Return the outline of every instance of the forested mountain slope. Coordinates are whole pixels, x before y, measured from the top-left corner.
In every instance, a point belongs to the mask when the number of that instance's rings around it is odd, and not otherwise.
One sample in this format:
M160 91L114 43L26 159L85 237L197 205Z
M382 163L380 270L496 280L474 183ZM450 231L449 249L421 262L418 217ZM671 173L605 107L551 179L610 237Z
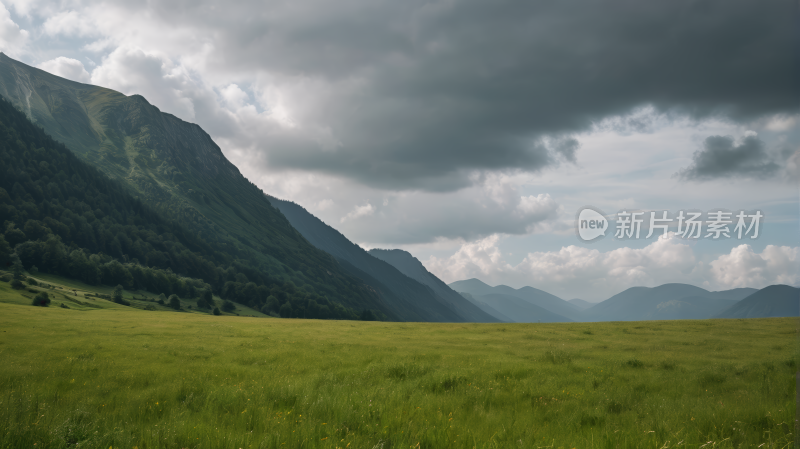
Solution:
M0 54L0 94L17 98L15 108L4 104L6 140L0 177L6 189L6 216L0 220L14 222L14 228L23 232L30 219L47 224L48 217L70 228L61 232L51 228L52 234L71 237L76 248L123 262L135 260L144 266L168 268L174 273L202 279L224 297L259 308L270 307L270 295L281 301L297 300L292 315L302 312L305 296L331 301L359 311L370 309L396 319L373 290L358 279L345 273L332 257L308 243L266 199L261 191L241 176L200 128L163 113L139 97L128 97L107 89L71 82L24 65ZM144 245L127 225L144 204L153 214L161 215L169 230L155 235L182 234L181 247L171 243ZM66 174L67 167L79 167L63 145L56 144L37 127L32 125L19 109L51 135L60 136L76 155L122 184L110 187L100 181L83 180L87 168L74 168L82 173ZM68 202L95 181L100 195L114 195L113 199L78 198L78 204L60 203L58 211L48 209L54 200ZM94 227L94 240L84 237L86 228L82 219L61 220L64 211L84 217L87 226L111 216L113 220L102 232ZM127 195L132 209L115 212L123 195ZM202 253L201 259L189 258L188 253ZM96 207L95 200L109 207Z

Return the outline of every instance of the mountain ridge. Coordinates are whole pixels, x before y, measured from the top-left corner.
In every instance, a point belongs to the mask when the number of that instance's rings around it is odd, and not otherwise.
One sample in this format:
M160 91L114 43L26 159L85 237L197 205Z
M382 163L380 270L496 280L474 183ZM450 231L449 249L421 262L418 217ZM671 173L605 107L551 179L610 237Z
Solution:
M472 294L477 300L481 300L482 296L498 294L515 297L542 308L550 312L572 321L580 321L583 317L579 308L575 305L547 292L528 286L517 289L504 285L490 286L477 279L473 278L468 280L454 282L449 285L453 290Z
M381 298L358 279L344 271L331 256L311 245L265 197L262 191L242 176L238 169L226 159L220 148L199 126L162 112L140 95L126 96L110 89L70 81L29 66L0 53L0 94L23 112L54 139L63 143L82 160L111 178L120 181L132 194L168 218L179 222L205 241L212 243L233 260L242 260L241 267L296 286L307 286L320 295L356 309L373 309L390 317L394 316ZM246 283L236 281L233 289L226 288L233 300L246 301L241 293ZM266 306L266 298L258 298L257 308ZM215 290L224 294L223 285L213 283Z
M408 305L405 311L396 307L392 310L399 316L412 319L413 314L431 317L431 321L441 321L458 322L469 321L477 317L482 321L495 321L492 317L459 296L455 301L440 297L428 286L404 274L391 264L372 255L347 239L344 235L318 218L296 203L268 196L270 202L286 216L289 221L309 242L341 261L347 261L356 271L351 269L350 273L358 277L360 272L367 275L360 278L385 294Z
M498 317L483 310L479 307L473 308L473 303L469 301L464 301L464 297L452 289L437 277L428 271L418 259L406 251L398 249L387 250L383 249L370 249L369 254L390 264L407 276L432 289L439 297L456 305L461 315L470 321L491 322L490 317L502 321Z

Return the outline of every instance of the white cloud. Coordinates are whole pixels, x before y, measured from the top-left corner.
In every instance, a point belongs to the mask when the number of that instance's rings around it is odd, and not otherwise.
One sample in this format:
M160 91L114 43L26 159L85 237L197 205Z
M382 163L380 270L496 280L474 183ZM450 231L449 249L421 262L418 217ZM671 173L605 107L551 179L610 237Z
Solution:
M1 2L0 4L0 51L1 51L12 57L18 57L26 52L29 42L30 35L28 31L20 28L18 24L13 21L8 10Z
M539 220L547 217L555 211L558 207L555 201L551 198L549 194L541 194L537 195L521 196L517 208L517 213L523 216Z
M36 0L4 0L3 3L9 7L13 7L16 13L24 17L29 17L32 9L44 9L40 3Z
M349 220L354 220L363 217L369 216L374 214L375 209L369 202L364 205L355 207L350 213L341 218L340 222L343 223Z
M53 16L50 16L44 23L42 27L45 34L52 36L64 35L65 36L85 36L97 33L97 29L92 19L77 11L70 10L68 11L63 11Z
M220 91L222 97L230 109L235 110L242 108L247 102L249 98L247 93L242 90L237 84L231 84Z
M496 234L476 241L463 244L459 250L447 259L438 259L432 256L425 264L429 271L435 274L441 279L448 283L459 280L479 277L483 279L490 278L498 278L507 273L512 273L516 269L503 260L501 251L496 246L500 237Z
M39 64L39 68L53 74L64 78L83 83L89 83L91 80L91 76L86 70L82 62L77 60L65 57L59 57Z
M499 237L493 236L473 242L466 243L452 256L445 258L430 257L425 263L428 269L446 282L476 277L492 285L503 283L520 286L528 285L545 290L566 299L577 297L594 300L605 299L632 286L655 286L672 282L690 283L711 290L722 290L740 287L760 288L779 283L794 285L800 281L799 248L768 246L758 255L747 245L742 245L706 264L696 258L692 247L670 234L641 249L624 247L605 252L571 245L556 251L530 253L518 264L513 266L504 260L498 247Z
M760 253L755 253L749 245L743 244L732 249L730 253L722 256L710 263L712 277L717 284L732 287L761 287L773 284L779 284L796 285L799 280L800 267L799 248L795 247L769 245Z
M200 89L181 66L175 64L165 55L153 52L146 52L139 48L127 47L119 47L103 59L102 63L92 71L91 83L117 90L127 95L140 94L164 111L190 121L196 120L193 94Z
M797 115L793 115L779 114L769 118L765 126L765 128L771 131L788 131L794 128L797 124L800 117Z

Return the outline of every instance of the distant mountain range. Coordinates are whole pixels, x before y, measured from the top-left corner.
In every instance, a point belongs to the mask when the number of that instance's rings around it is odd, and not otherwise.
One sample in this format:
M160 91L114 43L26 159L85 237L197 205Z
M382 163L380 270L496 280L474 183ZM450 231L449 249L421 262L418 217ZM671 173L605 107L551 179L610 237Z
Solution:
M452 289L459 292L465 292L471 294L473 298L489 305L505 315L510 316L519 322L527 322L582 321L582 315L579 307L544 291L529 287L516 289L503 285L492 287L476 279L471 279L448 284ZM526 312L515 317L516 313L523 312L519 307L524 307Z
M710 292L704 289L690 285L674 283L651 288L645 287L636 287L630 288L582 312L586 321L625 321L671 319L701 319L710 318L720 313L740 300L757 291L753 289L738 289L721 292Z
M576 299L564 301L555 296L531 287L516 289L502 285L492 287L476 279L450 283L449 286L473 302L490 307L484 310L495 310L495 316L501 315L506 319L510 318L515 322L584 321L625 321L658 320L800 316L800 289L783 285L770 286L763 289L743 288L712 292L692 285L673 283L651 288L645 287L632 287L597 304ZM519 304L519 300L525 301L527 305ZM529 306L539 306L535 310Z
M295 203L268 197L270 201L308 241L318 248L334 256L350 274L359 278L381 293L395 315L406 321L473 322L498 322L499 320L483 311L452 290L425 269L419 261L406 252L384 251L376 251L368 252L351 242L344 236Z

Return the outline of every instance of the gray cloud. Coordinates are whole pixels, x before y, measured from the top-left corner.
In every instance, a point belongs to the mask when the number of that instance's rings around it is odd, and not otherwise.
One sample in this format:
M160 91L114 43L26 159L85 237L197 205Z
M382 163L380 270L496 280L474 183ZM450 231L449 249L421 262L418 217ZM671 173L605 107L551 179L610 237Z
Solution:
M278 69L288 73L312 73L332 81L363 76L366 88L351 97L319 106L343 144L339 151L318 157L314 149L285 151L270 149L269 162L278 166L315 169L356 178L368 184L397 188L407 185L431 189L425 180L475 169L493 170L516 169L534 171L554 163L556 157L541 144L541 137L586 129L591 122L650 102L662 110L672 110L699 118L717 114L743 120L765 113L795 109L793 97L785 93L798 91L789 66L791 20L787 21L779 3L764 6L746 2L674 2L651 3L541 2L459 2L431 7L415 3L383 8L368 8L366 14L341 13L332 19L302 23L277 42L255 29L237 37L225 59L246 66L259 63L251 57L252 43L266 44L269 53L280 54ZM441 189L463 187L459 182L442 181ZM251 32L264 38L253 40Z
M346 235L356 235L364 243L403 244L431 243L438 238L472 240L496 233L518 235L533 232L537 227L550 225L558 217L559 205L547 194L519 197L509 196L508 201L500 201L496 198L485 197L485 192L471 188L462 190L463 194L450 195L446 198L421 195L395 199L386 206L370 204L355 208L353 212L334 225Z
M773 162L765 151L763 142L755 136L746 136L741 143L737 145L732 136L712 136L705 138L703 150L695 152L692 165L680 171L677 175L684 179L691 180L705 180L735 176L763 179L775 175L780 167L777 163Z
M722 0L651 2L569 0L560 2L409 1L405 2L354 0L332 3L319 0L298 2L201 1L189 8L177 1L97 6L87 2L81 16L93 17L69 28L74 35L82 35L76 27L94 27L92 32L116 44L157 48L173 60L201 71L212 86L218 80L242 80L255 95L259 107L269 112L279 101L270 92L278 92L296 128L282 129L247 120L212 120L223 115L200 94L177 95L199 124L230 137L239 150L261 154L250 159L272 170L311 170L349 178L381 189L450 191L474 184L475 171L538 171L563 161L575 162L577 142L558 145L602 118L625 113L644 105L698 119L718 115L738 121L794 110L800 87L793 76L794 8L783 1ZM193 89L176 83L171 72L170 89ZM628 124L635 129L649 126L639 122Z

